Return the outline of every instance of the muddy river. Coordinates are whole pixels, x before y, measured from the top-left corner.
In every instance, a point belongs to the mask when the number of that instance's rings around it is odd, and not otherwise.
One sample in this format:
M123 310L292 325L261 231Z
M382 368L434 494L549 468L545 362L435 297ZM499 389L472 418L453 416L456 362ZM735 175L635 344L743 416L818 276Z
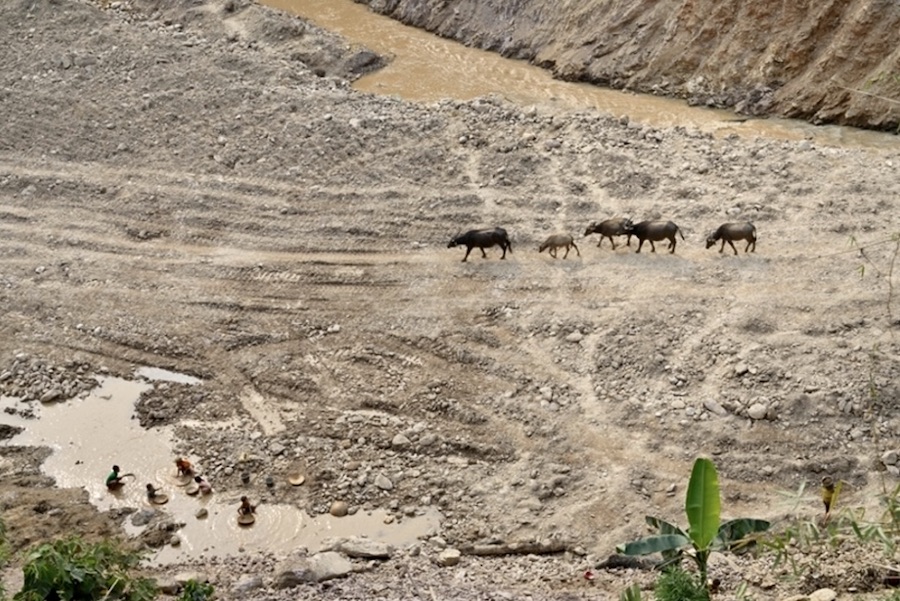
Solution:
M245 489L226 493L215 490L215 478L208 478L214 489L210 495L195 494L190 478L179 478L174 464L173 435L169 428L142 429L135 414L135 403L143 391L150 388L152 379L202 385L201 381L186 375L143 366L135 371L135 379L98 377L99 386L84 398L56 404L30 403L39 419L27 419L3 412L0 422L26 428L7 444L49 447L54 451L42 466L42 471L55 479L59 487L86 489L92 503L102 510L133 507L139 513L165 512L172 521L185 524L177 533L178 546L167 545L156 552L153 561L163 563L182 561L189 557L220 557L261 550L286 553L301 547L317 553L330 540L355 536L403 547L438 531L441 517L435 509L423 510L420 515L396 520L383 510L358 512L340 518L327 514L312 516L294 505L266 503L266 488L253 481ZM237 525L237 508L244 493L258 504L256 522L250 528ZM105 486L105 478L114 464L119 465L126 484L112 493ZM160 505L150 504L145 493L148 482L167 496L167 503ZM146 526L127 521L126 532L136 536ZM19 402L15 398L1 397L0 408L15 408ZM202 460L190 456L199 473L203 473ZM228 427L228 424L205 424L205 428ZM275 485L292 487L286 480Z
M522 61L503 58L496 54L467 46L400 23L370 11L367 6L348 0L262 0L263 4L295 14L391 60L387 67L357 80L353 86L360 91L395 96L414 102L432 102L444 99L468 100L489 95L499 96L521 106L549 107L568 111L593 110L661 127L680 126L691 127L719 135L737 134L742 136L797 140L808 139L820 144L895 149L898 143L897 136L839 126L815 126L802 121L779 119L744 119L729 111L690 106L681 100L610 90L587 84L565 82L553 79L549 72Z

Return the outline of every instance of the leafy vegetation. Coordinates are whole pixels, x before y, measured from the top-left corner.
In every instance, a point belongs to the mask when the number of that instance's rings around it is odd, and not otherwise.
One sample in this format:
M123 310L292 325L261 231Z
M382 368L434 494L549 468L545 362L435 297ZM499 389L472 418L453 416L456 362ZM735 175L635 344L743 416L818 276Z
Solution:
M38 546L28 554L24 568L24 584L22 590L13 597L14 601L43 601L53 599L87 601L149 601L155 598L157 590L153 580L134 576L133 572L141 558L140 554L124 550L121 546L113 542L88 543L75 536Z
M720 495L716 468L710 459L698 458L694 464L686 495L685 509L690 527L686 532L674 525L649 515L646 519L648 525L658 530L658 534L618 546L616 551L628 555L645 555L660 552L664 560L662 567L679 566L685 554L694 561L698 569L697 583L705 592L708 572L708 558L713 551L736 551L754 542L751 535L765 531L771 526L768 521L749 518L734 519L724 523L720 523Z
M709 595L707 588L696 581L692 574L679 567L670 567L661 574L656 583L654 590L657 601L709 601Z
M900 525L898 521L898 509L900 505L900 485L880 497L884 509L879 517L870 520L863 508L845 506L832 512L827 520L814 521L804 520L792 522L762 541L762 545L774 552L776 567L784 563L788 564L793 574L797 576L820 570L816 563L810 559L821 555L829 550L842 546L852 541L864 546L871 545L880 545L885 559L889 561L896 557L900 535Z
M640 587L636 584L632 584L632 585L621 592L619 596L619 601L642 601L642 596Z
M214 592L214 588L211 584L194 580L188 580L180 594L177 601L208 601L213 598Z

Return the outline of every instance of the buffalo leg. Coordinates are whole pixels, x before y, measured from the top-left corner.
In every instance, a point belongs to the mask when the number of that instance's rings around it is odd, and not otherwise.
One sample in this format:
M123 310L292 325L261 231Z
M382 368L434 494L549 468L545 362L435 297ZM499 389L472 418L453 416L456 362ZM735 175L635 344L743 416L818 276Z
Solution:
M755 240L748 241L747 247L745 249L745 253L748 252L748 248L749 250L752 244L752 251L750 252L755 252L756 240L754 239Z
M639 243L636 251L634 252L639 253L640 253L644 240L645 239L640 238L639 241Z
M609 238L611 242L612 247L612 251L616 249L616 244L613 237L611 235Z
M738 253L732 241L730 240L728 240L728 244L730 245L734 252L734 255L737 255Z
M724 238L722 238L719 252L720 254L724 251L724 247L725 243L726 242Z
M485 250L485 247L479 247L482 253L484 259L488 258L487 257Z
M467 246L467 249L463 259L462 258L462 262L466 262L469 255L473 247L469 246Z
M673 234L673 236L670 242L670 254L674 254L675 253L676 243L676 239Z

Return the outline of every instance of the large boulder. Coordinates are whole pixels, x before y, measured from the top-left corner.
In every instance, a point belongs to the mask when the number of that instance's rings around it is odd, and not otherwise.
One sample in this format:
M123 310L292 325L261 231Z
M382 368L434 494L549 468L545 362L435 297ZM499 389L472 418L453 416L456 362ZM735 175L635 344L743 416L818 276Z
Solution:
M274 583L274 588L291 588L307 583L315 583L345 576L352 572L353 567L351 561L342 554L335 552L323 552L311 556L291 559L285 561L277 568Z

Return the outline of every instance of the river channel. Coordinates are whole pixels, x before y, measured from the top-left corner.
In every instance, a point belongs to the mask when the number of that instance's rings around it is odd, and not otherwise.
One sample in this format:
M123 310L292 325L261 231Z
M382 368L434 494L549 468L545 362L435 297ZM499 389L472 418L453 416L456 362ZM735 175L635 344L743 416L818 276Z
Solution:
M468 100L493 94L521 106L534 106L564 111L592 110L658 127L684 126L724 136L734 134L746 137L811 141L832 146L861 146L871 148L896 149L900 142L895 135L839 126L816 126L802 121L781 119L744 119L730 111L692 106L681 100L618 91L581 83L564 82L554 79L549 72L523 61L504 58L497 54L469 47L404 24L373 12L365 5L348 0L262 0L263 4L291 13L342 36L352 44L360 45L390 59L387 67L358 79L353 86L360 91L397 97L414 102L433 102L445 99Z

